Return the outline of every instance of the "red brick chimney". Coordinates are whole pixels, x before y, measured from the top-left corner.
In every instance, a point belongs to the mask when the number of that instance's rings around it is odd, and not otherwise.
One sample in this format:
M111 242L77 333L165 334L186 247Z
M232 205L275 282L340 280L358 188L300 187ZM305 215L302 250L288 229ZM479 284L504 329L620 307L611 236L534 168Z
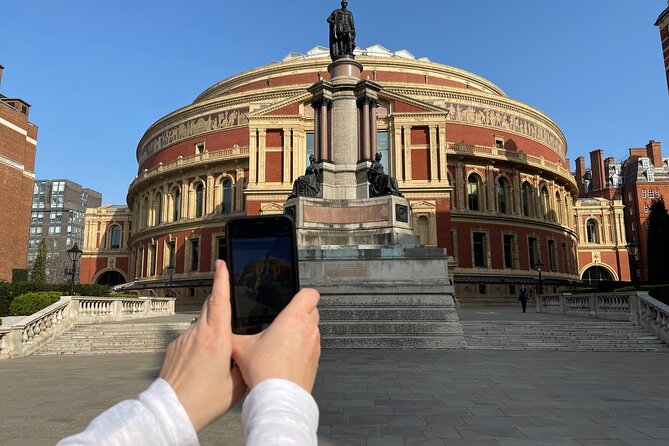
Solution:
M590 153L591 168L592 180L592 190L594 191L599 190L604 188L606 184L605 178L604 165L604 152L602 149L598 149L591 152Z
M585 168L585 159L583 156L579 156L575 161L576 167L575 173L575 177L580 195L582 198L585 194L584 184Z
M663 164L662 160L661 143L653 140L650 140L646 147L646 156L649 158L652 165L657 168L662 168Z

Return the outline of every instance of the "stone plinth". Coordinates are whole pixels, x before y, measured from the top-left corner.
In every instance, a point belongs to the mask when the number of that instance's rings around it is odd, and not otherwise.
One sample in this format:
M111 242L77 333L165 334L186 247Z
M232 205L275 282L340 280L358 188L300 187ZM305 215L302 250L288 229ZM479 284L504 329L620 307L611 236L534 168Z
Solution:
M338 247L303 249L299 250L300 286L317 288L322 296L319 308L321 319L321 330L324 348L422 348L461 349L466 347L462 329L454 304L453 287L448 281L448 264L446 250L439 248L410 247L395 245L379 247Z
M287 201L284 205L285 212L294 218L296 225L298 246L303 249L320 247L326 245L347 246L370 245L391 245L398 244L417 247L419 240L411 228L408 203L403 197L389 196L352 200L325 200L317 198L299 197Z

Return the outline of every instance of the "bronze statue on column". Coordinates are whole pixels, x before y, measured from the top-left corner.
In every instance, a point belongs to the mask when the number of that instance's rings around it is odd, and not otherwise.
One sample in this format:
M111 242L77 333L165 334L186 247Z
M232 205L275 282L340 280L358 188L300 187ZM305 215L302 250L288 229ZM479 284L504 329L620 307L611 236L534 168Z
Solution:
M327 20L330 26L330 38L329 42L331 59L334 61L343 57L349 57L354 58L353 53L356 46L355 41L356 34L354 20L352 13L347 10L348 1L344 0L341 3L341 9L334 10Z

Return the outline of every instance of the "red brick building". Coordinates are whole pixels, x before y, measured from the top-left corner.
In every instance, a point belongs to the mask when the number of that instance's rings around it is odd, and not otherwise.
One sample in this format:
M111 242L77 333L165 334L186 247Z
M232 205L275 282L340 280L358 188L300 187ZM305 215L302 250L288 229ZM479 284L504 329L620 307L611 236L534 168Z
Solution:
M0 93L0 191L0 209L6 210L0 220L0 254L0 280L11 281L12 269L26 267L33 186L35 176L34 171L38 128L29 121L30 105L22 99L6 97ZM2 77L3 67L0 65L0 81Z
M363 79L367 77L381 85L376 123L377 144L387 171L397 178L399 187L411 204L413 226L423 245L447 247L457 295L462 300L482 301L515 299L520 283L536 284L538 277L535 264L543 260L546 291L565 287L579 279L576 252L578 235L573 228L573 211L578 189L569 169L564 135L549 117L530 106L508 98L498 86L472 73L414 57L406 51L392 52L378 45L357 51L356 60L364 66ZM165 116L149 127L137 146L138 175L129 188L127 199L133 225L127 229L128 271L115 259L115 267L136 287L152 287L166 291L168 265L175 265L173 283L182 302L201 299L208 290L199 286L210 283L214 262L225 251L224 228L230 215L280 213L295 179L304 173L309 155L314 151L314 113L308 88L327 74L328 50L318 46L305 55L291 53L284 60L235 75L206 89L194 102ZM108 253L87 257L83 280L95 281L109 264L102 260ZM93 250L106 246L104 222L97 226L87 226L87 246Z

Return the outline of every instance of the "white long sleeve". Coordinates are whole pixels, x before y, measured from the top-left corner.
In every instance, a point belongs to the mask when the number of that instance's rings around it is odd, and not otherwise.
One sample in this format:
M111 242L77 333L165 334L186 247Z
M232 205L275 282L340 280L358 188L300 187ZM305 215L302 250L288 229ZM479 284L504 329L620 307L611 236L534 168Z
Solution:
M168 446L199 446L197 435L186 412L170 385L162 379L157 379L147 390L140 394L136 400L128 400L117 404L94 419L83 432L61 440L56 446L125 446L129 445ZM249 394L243 406L242 417L248 446L285 445L316 446L319 411L312 396L298 385L290 381L279 379L271 379L258 384Z
M311 394L298 385L290 381L281 379L269 379L259 384L251 391L243 405L242 416L242 422L245 428L246 446L284 446L288 445L311 446L317 446L317 433L319 414L318 408Z
M148 389L140 394L137 399L124 401L114 406L94 419L83 432L61 440L56 446L89 445L114 446L136 445L165 446L175 445L184 446L199 445L197 435L185 410L179 401L171 386L165 381L158 378Z

